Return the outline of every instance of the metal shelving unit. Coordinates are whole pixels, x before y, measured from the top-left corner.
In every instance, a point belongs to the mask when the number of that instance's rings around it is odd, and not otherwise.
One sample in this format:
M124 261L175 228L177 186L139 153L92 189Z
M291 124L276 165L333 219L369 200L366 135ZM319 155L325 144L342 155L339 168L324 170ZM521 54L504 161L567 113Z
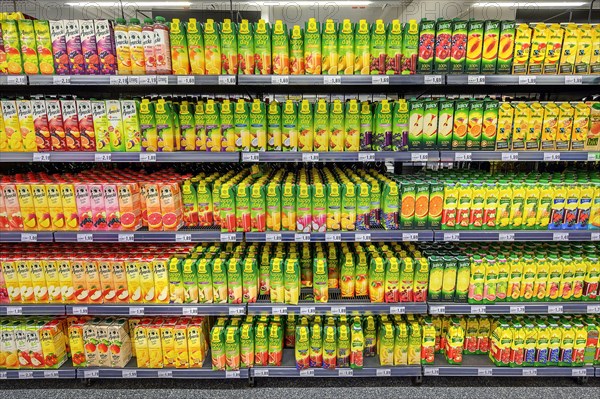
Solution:
M596 241L600 240L600 232L596 232L589 230L443 230L434 232L435 241L493 242L532 241L558 242L572 241Z
M75 379L77 376L77 370L72 365L71 360L67 360L67 362L57 369L50 369L6 370L0 370L0 380L11 379L25 380L34 379Z
M44 232L38 232L34 231L30 232L6 231L2 231L0 234L0 243L33 242L51 242L54 240L53 233L48 231Z
M538 303L534 302L507 302L483 305L477 304L438 302L428 302L428 314L441 315L445 314L458 315L479 314L500 315L538 314L542 315L551 314L557 315L564 314L600 314L600 301L584 302L569 301L565 302Z
M65 232L54 232L54 240L57 242L128 242L163 243L186 242L239 242L243 241L243 233L221 233L220 230L212 229L181 229L181 230L165 232L152 232L145 230L140 230L128 232L122 231L87 231Z
M188 305L174 304L147 304L142 303L138 304L82 304L66 305L66 315L83 315L106 316L112 315L119 316L191 316L195 315L214 316L221 316L234 315L238 316L246 314L246 304L235 305L231 304L192 304Z

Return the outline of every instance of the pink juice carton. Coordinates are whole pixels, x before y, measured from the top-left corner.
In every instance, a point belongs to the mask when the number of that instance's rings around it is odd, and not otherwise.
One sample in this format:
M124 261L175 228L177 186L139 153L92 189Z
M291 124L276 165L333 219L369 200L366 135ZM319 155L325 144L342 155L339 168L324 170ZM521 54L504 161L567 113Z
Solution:
M46 100L34 99L31 101L33 113L32 113L36 137L37 147L38 151L43 152L52 151L52 145L46 109Z
M86 183L76 183L75 186L75 197L79 222L79 230L92 230L93 228L92 210L91 205L90 194L88 186Z
M61 100L63 124L64 128L67 151L79 151L81 148L81 143L78 117L77 112L77 108L75 100Z
M89 195L92 215L93 229L96 230L107 230L107 225L106 212L104 200L104 192L102 184L98 183L99 184L92 184L88 185L89 189Z
M46 107L47 117L53 151L63 151L67 149L66 142L65 131L63 123L61 104L60 100L46 100Z
M9 230L23 230L24 226L20 206L18 199L16 186L11 183L2 183L2 185L0 186L4 200L4 205L8 221Z
M6 210L2 188L0 186L0 230L5 231L10 229L10 225L8 221L7 211ZM0 269L0 274L1 272L1 267Z
M79 123L79 127L81 143L81 151L96 151L96 142L92 111L91 102L90 100L77 100L77 111Z
M80 20L79 23L81 47L84 60L85 73L89 75L95 75L100 74L100 60L98 54L95 31L94 22L93 20Z
M106 214L107 228L110 230L121 230L120 211L118 193L117 186L114 184L103 184L104 194L104 205Z
M65 37L71 75L78 75L85 74L85 63L81 43L79 24L79 20L68 20L64 22L65 28Z
M116 72L116 68L115 47L113 42L112 25L108 20L95 20L94 23L95 37L100 66L100 72L104 75L114 75Z
M63 21L49 21L52 46L54 57L54 66L57 75L70 75L69 62L69 56L67 51L65 26Z

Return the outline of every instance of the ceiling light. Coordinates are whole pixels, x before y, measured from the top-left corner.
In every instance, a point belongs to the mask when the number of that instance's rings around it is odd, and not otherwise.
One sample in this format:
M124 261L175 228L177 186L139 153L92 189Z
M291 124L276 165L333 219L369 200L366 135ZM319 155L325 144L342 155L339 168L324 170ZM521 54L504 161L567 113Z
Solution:
M372 1L353 1L355 0L347 1L328 1L318 0L312 1L308 0L304 0L288 2L281 0L283 1L265 1L251 2L248 4L256 4L264 6L292 6L297 5L302 6L323 5L332 5L334 4L338 6L364 6L372 4Z
M505 7L529 7L533 8L540 7L547 7L564 8L577 7L586 5L586 2L545 2L537 1L511 2L492 2L478 2L471 5L474 7L486 7L490 6Z
M123 7L159 7L163 8L168 7L172 7L191 6L192 2L186 1L125 1L121 3L117 1L90 1L86 2L70 2L64 3L68 6L81 7L120 7L122 3Z

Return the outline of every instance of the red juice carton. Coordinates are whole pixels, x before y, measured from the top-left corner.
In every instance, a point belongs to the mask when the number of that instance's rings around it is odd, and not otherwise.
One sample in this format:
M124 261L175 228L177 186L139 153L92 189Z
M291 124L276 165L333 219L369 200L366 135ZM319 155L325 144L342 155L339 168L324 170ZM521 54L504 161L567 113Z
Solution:
M104 203L106 215L107 227L110 230L121 230L120 213L119 201L118 197L118 193L116 184L103 184Z
M61 104L60 100L46 100L46 108L48 123L53 151L63 151L67 149L66 140L66 135L63 123Z
M37 147L38 151L52 151L52 145L50 132L46 110L46 101L38 99L31 100L32 108L32 113L35 131Z
M164 231L173 231L178 229L183 226L183 217L182 206L183 208L181 193L178 183L166 183L160 185L160 191L159 195L160 201L160 205L162 216L162 226Z
M6 212L9 226L9 230L23 230L24 226L20 206L18 199L16 186L11 183L4 183L0 186L4 200L4 205Z
M96 142L92 111L91 102L90 100L77 100L77 112L79 124L79 128L81 143L81 151L96 151Z
M93 230L106 230L107 228L106 210L105 208L103 186L102 184L88 184L89 192L89 196L91 208L92 216Z
M140 186L136 183L118 183L117 187L119 206L121 229L124 230L134 231L142 227L141 200Z
M112 25L108 20L95 20L94 23L95 37L100 66L100 72L104 75L114 75L116 72L116 67L115 48L113 40Z
M1 186L0 188L0 230L10 230L10 225L8 221L7 211L5 206L3 193L2 188ZM0 274L1 272L1 267L0 269Z
M79 20L69 20L64 22L65 28L65 37L69 62L70 71L72 75L78 75L85 74L85 63L81 44L79 24Z
M92 210L91 205L90 194L88 186L86 183L79 183L75 185L75 198L79 222L79 226L80 230L93 230L93 225Z
M98 54L95 31L94 22L93 20L80 20L79 23L81 48L84 61L85 73L89 75L95 75L100 74L100 60Z
M77 112L77 108L75 100L61 100L63 124L65 132L67 151L79 151L81 148L81 143L78 117Z
M66 38L66 33L64 21L49 21L50 27L50 32L52 43L52 49L54 56L54 66L56 74L61 75L70 75L69 62L69 56L67 51Z

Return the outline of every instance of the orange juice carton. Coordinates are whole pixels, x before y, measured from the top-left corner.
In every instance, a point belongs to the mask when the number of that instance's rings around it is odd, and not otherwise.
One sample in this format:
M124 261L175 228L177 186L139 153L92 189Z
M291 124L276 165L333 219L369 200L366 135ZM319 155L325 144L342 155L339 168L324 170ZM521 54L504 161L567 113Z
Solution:
M144 256L139 263L139 277L140 281L142 302L145 303L153 303L155 299L154 274L152 259L149 257Z
M575 151L584 149L588 138L590 123L591 109L589 105L584 103L578 102L575 106L573 122L573 127L571 139L570 150Z
M141 205L140 188L137 183L118 183L117 188L119 205L121 229L124 230L135 231L141 227L141 214L140 209Z
M560 110L556 103L552 102L548 102L548 103L544 105L544 115L542 127L541 142L541 150L543 151L556 150L556 139L558 131L558 121Z
M111 262L113 283L116 291L116 302L127 303L129 300L129 295L126 265L123 259L116 259Z
M79 25L79 20L64 20L65 34L65 38L67 53L69 60L70 75L78 75L85 74L85 59L82 50Z
M46 102L41 99L32 99L31 102L33 123L35 131L35 139L38 151L52 151L52 146L46 110Z
M531 109L528 104L521 102L516 105L514 113L513 129L512 134L512 151L521 151L525 149L525 142L526 136L528 132L529 126L529 122L531 113Z
M41 260L29 260L28 263L31 278L31 282L33 287L34 297L35 303L48 303L49 298L45 275Z
M221 44L221 57L222 61L221 70L221 74L237 74L238 70L238 58L237 35L237 24L232 23L230 19L225 19L219 25Z
M577 49L577 54L575 58L575 74L590 74L590 64L593 51L594 53L593 44L593 30L591 25L586 24L579 25L580 34L578 40Z
M174 18L170 24L169 35L172 66L172 73L176 75L188 75L190 72L190 64L189 59L185 25L178 19ZM131 25L130 27L130 39L131 37Z
M182 205L182 201L180 189L178 183L167 183L160 186L160 204L162 216L162 226L164 231L172 231L177 230L183 226Z
M527 68L529 74L541 74L542 72L550 32L546 24L542 23L533 24L533 31L532 35L528 70Z
M132 345L128 330L128 320L125 318L118 318L108 326L108 341L109 343L108 350L110 354L110 366L116 368L123 368L130 361L132 354Z
M570 143L573 129L573 121L575 110L568 102L564 102L559 105L560 110L558 122L558 131L556 139L556 149L560 151L566 151L570 147Z
M106 215L107 229L112 230L121 230L120 212L118 195L117 186L114 184L104 184L103 187L104 203Z
M23 230L23 214L21 211L17 191L17 187L13 184L5 183L1 185L4 199L4 203L7 215L8 223L10 230Z
M74 288L72 271L71 262L67 259L61 259L57 261L58 274L60 286L62 301L64 303L75 303L75 288Z
M527 23L522 23L517 26L515 36L514 55L513 59L512 72L514 74L526 74L528 70L528 64L530 56L532 34L532 30Z
M107 230L107 222L105 205L104 201L103 184L92 184L88 186L89 194L92 217L93 230Z
M66 148L69 151L79 151L81 148L81 143L76 102L75 100L61 100L63 124L65 132Z
M110 141L110 147L113 152L121 152L125 151L125 147L123 131L123 125L122 123L123 119L121 106L121 102L118 100L106 100L106 115L108 123L108 129Z
M79 227L82 230L90 230L94 229L94 226L89 187L87 184L79 183L75 185L75 196L76 208L78 213Z
M102 303L112 303L116 301L116 286L115 288L112 272L112 264L108 258L103 258L98 260L98 274L99 274L102 293Z
M77 230L79 227L79 215L77 205L76 193L74 185L65 183L60 184L60 193L61 201L65 218L65 228L68 230Z
M6 149L11 152L19 152L23 151L23 139L20 130L19 120L16 101L12 100L3 100L1 101L4 132L7 143Z
M55 260L48 260L41 263L44 269L45 279L49 297L49 303L62 303L62 295L58 268L59 262Z
M22 19L17 21L18 30L20 35L21 54L23 65L23 72L28 75L34 75L39 73L38 59L36 41L33 23L33 21L31 20Z
M273 74L282 75L288 75L290 72L289 40L287 25L280 20L277 20L273 26L272 37L272 52Z
M539 150L543 119L544 117L544 108L539 102L535 102L530 104L531 111L530 116L528 129L525 140L525 150Z
M129 303L142 303L142 291L141 284L139 263L139 259L136 260L132 259L125 262L125 268L127 279L127 289L130 296L129 299Z
M590 115L590 125L587 140L585 146L586 150L600 149L600 102L588 102L587 105L591 108Z
M19 283L19 287L21 295L21 299L23 303L35 303L35 294L33 286L31 273L30 269L30 265L27 260L23 259L16 261L16 265L17 275Z
M206 74L211 75L217 75L221 73L222 67L221 42L217 23L212 19L207 19L204 25L204 35L205 57Z
M17 184L16 186L19 205L21 214L23 218L23 222L24 230L34 230L38 229L37 216L35 212L35 208L33 199L33 195L30 184Z
M255 68L254 74L267 75L272 73L272 34L271 25L262 19L259 20L259 21L253 24Z
M100 74L100 60L98 54L94 23L94 20L79 20L79 24L81 48L84 62L85 73L89 75L95 75ZM40 70L42 66L40 58Z
M116 57L113 29L111 22L107 20L94 20L94 26L96 43L100 66L101 75L114 75L116 72Z
M39 230L50 230L52 227L52 222L47 195L47 186L44 184L32 184L31 188L38 226Z
M37 151L37 144L33 114L32 104L30 100L17 100L17 110L23 151L28 152L33 152Z
M76 105L76 110L78 118L80 138L81 142L81 151L96 151L96 140L94 127L91 101L87 100L77 100Z
M84 337L84 332L85 324L83 323L75 322L68 327L68 337L71 354L72 362L74 367L87 367L87 363L86 359Z
M95 145L96 151L103 152L111 152L110 137L106 112L106 102L103 100L91 100L91 108L94 131L95 139Z
M175 327L177 323L177 318L169 318L164 321L160 328L161 342L162 346L163 360L163 368L174 368L176 359L175 346Z
M559 66L559 74L575 74L575 65L578 52L578 44L581 32L578 26L573 23L569 23L563 26L564 30L564 36Z
M562 45L564 34L564 29L558 24L552 24L547 29L548 33L546 51L542 71L543 74L556 74L558 73L560 57L562 52Z
M102 293L102 288L99 271L98 270L98 265L96 261L91 259L86 261L84 265L85 269L86 287L87 286L89 297L90 303L101 303L103 298Z
M125 144L125 150L130 151L137 152L141 151L141 131L139 117L138 118L139 101L135 100L121 100L122 119L123 137Z
M4 282L8 297L9 302L16 303L21 302L21 297L20 284L18 278L17 263L11 259L3 260L2 266Z
M188 336L188 327L190 323L190 319L179 319L176 324L174 328L174 338L175 364L175 368L189 368L190 364L189 359Z
M206 74L205 61L205 54L204 41L201 24L199 24L195 18L190 18L187 24L187 31L186 35L191 71L192 75L202 75ZM252 54L251 58L252 64L252 72L253 70L254 60L253 47L252 45ZM240 37L238 37L238 44L241 49L242 45ZM241 24L243 27L244 21L243 19ZM250 34L250 40L252 39L252 35ZM246 27L247 25L247 19L246 21Z
M131 75L132 71L131 66L131 48L129 40L128 28L125 19L121 18L117 18L113 29L114 31L114 44L116 52L117 69L119 75Z
M1 22L5 56L6 56L7 70L8 74L22 74L23 72L19 34L17 21L8 19Z
M46 110L52 145L52 151L57 150L59 151L67 149L66 137L61 106L61 101L54 99L50 100L46 100Z

